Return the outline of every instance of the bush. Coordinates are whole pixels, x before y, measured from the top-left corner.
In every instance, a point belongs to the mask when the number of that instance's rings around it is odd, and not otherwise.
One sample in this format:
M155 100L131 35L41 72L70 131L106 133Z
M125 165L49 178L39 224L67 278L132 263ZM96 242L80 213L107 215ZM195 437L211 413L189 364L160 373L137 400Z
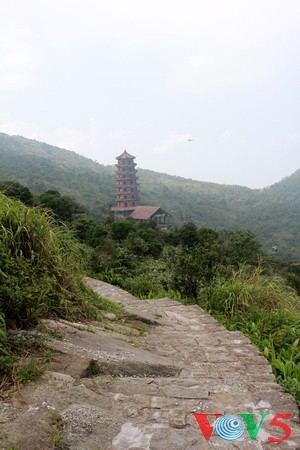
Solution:
M54 190L50 190L45 192L40 195L38 200L40 205L46 208L50 208L52 211L56 220L71 224L74 219L79 215L83 214L84 210L83 206L77 203L73 198L66 196L62 196L58 191Z
M299 305L299 299L293 291L287 290L282 279L278 277L269 277L262 275L262 271L259 267L255 269L247 266L241 266L239 270L232 272L232 277L227 280L220 280L215 285L211 285L202 291L199 301L206 309L224 314L226 316L233 316L239 312L248 312L257 309L261 309L265 311L271 311L273 310L282 311L286 309L297 309L297 303Z
M293 395L297 403L299 408L300 408L300 381L294 378L288 378L282 382L283 385L288 392L292 395Z
M17 367L15 373L15 377L16 381L20 383L24 383L24 384L30 381L35 381L39 380L42 375L43 371L42 367L37 364L33 359L29 359L29 360L22 364Z
M21 201L28 206L33 204L33 196L30 190L26 187L15 181L0 181L0 190L7 196Z
M39 318L48 316L69 317L84 317L95 313L86 293L83 293L80 278L80 255L79 248L66 228L54 226L53 221L48 215L35 208L29 208L19 202L10 199L0 194L0 313L4 315L7 328L28 328L34 326ZM4 334L4 326L1 326L1 341L3 344Z

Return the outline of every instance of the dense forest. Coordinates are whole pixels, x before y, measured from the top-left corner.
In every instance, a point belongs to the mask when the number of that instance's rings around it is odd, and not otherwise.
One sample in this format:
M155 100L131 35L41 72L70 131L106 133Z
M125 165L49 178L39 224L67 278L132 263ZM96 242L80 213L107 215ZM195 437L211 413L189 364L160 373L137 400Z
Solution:
M142 203L146 204L159 205L172 214L174 227L179 226L188 221L192 221L200 227L208 227L218 231L233 230L250 230L255 234L261 243L264 251L269 252L273 244L278 247L278 257L296 261L300 261L300 231L298 225L300 221L300 170L281 181L265 189L257 190L239 186L222 185L177 177L138 168ZM115 170L113 166L105 166L72 152L18 136L9 136L0 132L0 180L17 180L37 194L50 190L57 190L66 196L74 198L79 204L83 204L90 215L100 218L105 216L114 200L114 178Z

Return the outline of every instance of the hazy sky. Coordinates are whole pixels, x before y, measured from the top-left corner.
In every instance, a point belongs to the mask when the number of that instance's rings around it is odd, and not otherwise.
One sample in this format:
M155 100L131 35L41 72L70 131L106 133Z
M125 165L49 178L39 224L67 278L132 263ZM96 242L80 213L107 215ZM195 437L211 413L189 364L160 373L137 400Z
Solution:
M115 164L115 158L125 150L136 156L139 167L205 181L259 187L271 185L300 168L300 0L42 0L0 0L0 131L10 134L18 134L72 150L105 164Z

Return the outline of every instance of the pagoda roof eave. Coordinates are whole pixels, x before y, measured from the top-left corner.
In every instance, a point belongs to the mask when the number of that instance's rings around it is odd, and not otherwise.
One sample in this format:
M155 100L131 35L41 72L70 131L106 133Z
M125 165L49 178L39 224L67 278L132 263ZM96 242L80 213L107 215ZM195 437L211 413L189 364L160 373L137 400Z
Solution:
M131 155L125 150L124 151L120 156L116 157L117 160L122 159L133 159L136 157Z

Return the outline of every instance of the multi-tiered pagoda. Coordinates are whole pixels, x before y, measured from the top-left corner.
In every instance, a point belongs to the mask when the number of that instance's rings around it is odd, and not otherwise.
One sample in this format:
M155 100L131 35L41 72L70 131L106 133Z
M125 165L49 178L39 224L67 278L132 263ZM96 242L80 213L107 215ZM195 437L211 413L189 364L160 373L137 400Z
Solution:
M115 217L123 218L130 218L136 222L147 221L151 220L156 222L159 228L166 229L170 229L170 215L159 206L139 205L140 200L139 196L138 179L137 175L136 164L134 161L135 157L131 155L125 150L120 156L116 157L117 161L116 168L116 206L112 207L111 211Z
M135 168L136 164L134 161L135 157L131 155L125 150L122 154L116 158L118 162L117 162L116 166L117 168L116 191L117 207L123 208L130 207L134 207L139 205L139 201L138 178L136 174L137 170Z

